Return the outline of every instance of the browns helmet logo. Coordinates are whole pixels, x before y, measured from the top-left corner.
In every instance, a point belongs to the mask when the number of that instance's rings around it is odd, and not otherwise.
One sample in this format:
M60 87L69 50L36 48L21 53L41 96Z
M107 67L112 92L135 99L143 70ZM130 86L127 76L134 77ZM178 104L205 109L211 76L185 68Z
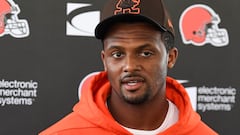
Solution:
M14 37L19 38L27 37L29 34L29 28L27 20L18 18L18 14L20 13L20 9L18 5L12 0L0 0L0 37L4 36L5 35L10 35Z
M116 5L116 10L114 12L115 15L120 14L140 14L140 8L138 7L140 3L140 0L119 0L117 4Z
M186 44L190 44L198 46L202 46L208 43L216 47L222 47L228 45L229 41L228 33L226 29L224 28L219 28L218 24L222 21L221 20L218 14L216 14L214 10L208 6L207 5L199 4L195 4L185 9L180 18L179 25L181 35L184 43Z

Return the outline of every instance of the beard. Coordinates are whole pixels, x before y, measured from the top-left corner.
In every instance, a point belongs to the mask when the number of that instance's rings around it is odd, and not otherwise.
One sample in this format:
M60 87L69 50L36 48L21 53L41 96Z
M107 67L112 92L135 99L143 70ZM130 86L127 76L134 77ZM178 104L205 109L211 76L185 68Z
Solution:
M147 89L149 90L147 90L143 93L140 95L132 95L126 94L122 91L124 90L121 90L121 94L123 99L124 99L124 101L130 104L137 105L141 104L149 100L149 98L151 94L150 95L151 91L150 93L151 90Z

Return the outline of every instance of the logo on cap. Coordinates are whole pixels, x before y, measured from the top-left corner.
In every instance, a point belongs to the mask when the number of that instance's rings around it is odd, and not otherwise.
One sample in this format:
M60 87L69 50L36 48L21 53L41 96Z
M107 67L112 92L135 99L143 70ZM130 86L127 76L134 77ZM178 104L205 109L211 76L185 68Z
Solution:
M198 46L202 46L208 43L216 47L220 47L228 45L229 41L228 33L226 29L222 28L219 28L218 25L220 22L220 17L215 13L213 9L206 5L198 4L189 7L183 12L180 18L180 21L179 26L180 30L183 41L186 44L192 44Z
M140 14L140 8L138 7L140 3L140 0L119 0L117 4L116 5L116 10L114 12L115 15L120 14Z

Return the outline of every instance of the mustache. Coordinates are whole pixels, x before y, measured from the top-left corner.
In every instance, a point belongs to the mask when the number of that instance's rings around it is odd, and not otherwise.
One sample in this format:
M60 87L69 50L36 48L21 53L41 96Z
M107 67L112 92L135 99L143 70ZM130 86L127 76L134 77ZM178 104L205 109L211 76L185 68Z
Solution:
M145 77L141 74L133 72L134 73L128 73L122 76L120 80L120 82L122 82L131 78L137 78L143 80L145 80Z

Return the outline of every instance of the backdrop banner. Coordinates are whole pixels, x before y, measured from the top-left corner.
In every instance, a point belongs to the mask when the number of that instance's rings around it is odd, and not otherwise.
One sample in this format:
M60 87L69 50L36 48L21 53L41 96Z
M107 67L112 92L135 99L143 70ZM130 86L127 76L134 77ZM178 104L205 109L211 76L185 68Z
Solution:
M106 0L63 0L59 1L47 0L32 1L22 0L0 0L0 60L1 64L0 69L0 120L1 118L0 131L0 135L35 135L59 120L72 111L72 107L77 103L79 99L78 88L82 79L87 75L94 72L103 70L100 54L102 47L100 42L94 38L94 29L100 19L100 10ZM190 96L193 107L201 116L202 120L221 135L237 135L240 122L240 85L239 81L240 71L240 64L236 58L240 58L238 41L238 37L240 18L236 16L240 11L240 1L236 0L193 0L165 0L165 3L170 13L176 33L176 40L175 44L179 51L179 57L175 67L169 71L169 76L173 77L183 84Z

